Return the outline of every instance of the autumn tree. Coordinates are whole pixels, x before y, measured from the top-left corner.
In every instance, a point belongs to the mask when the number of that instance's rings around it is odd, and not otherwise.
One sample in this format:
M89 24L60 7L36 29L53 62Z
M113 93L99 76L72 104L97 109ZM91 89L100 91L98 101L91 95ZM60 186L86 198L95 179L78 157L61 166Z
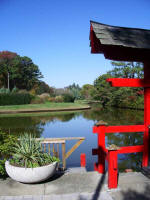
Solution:
M54 93L54 89L47 84L43 81L40 81L34 85L31 91L33 91L33 95L34 94L40 95L44 93L49 93L51 95L55 94Z
M25 89L30 90L33 86L34 84L39 82L39 80L43 77L40 71L38 66L34 64L31 58L25 56L23 57L20 56L15 53L7 51L3 51L1 52L0 53L0 81L1 87L7 87L11 89L16 86L17 88L21 89Z
M0 52L0 81L2 85L3 83L5 87L7 86L9 90L10 86L10 74L13 74L14 73L16 69L12 67L13 60L17 55L18 54L8 51L4 51Z

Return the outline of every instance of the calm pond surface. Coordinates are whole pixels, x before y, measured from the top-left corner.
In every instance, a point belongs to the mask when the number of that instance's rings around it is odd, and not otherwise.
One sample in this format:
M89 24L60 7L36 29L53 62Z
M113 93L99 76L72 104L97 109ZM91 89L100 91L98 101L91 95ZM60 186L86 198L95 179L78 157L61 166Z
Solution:
M92 127L97 120L102 120L106 122L110 125L122 125L143 124L143 111L129 110L112 108L104 109L101 108L95 105L89 110L79 112L53 113L47 113L33 114L36 116L25 115L27 114L15 116L11 115L0 115L0 128L5 131L9 133L18 135L27 132L35 133L37 137L42 137L46 138L53 137L85 137L86 139L81 145L67 160L67 167L73 167L80 166L80 153L86 153L87 165L87 170L93 170L93 165L96 160L97 162L97 156L92 156L92 148L97 148L97 135L92 133ZM124 133L120 134L118 133L106 135L106 145L113 144L120 146L134 145L138 144L142 144L143 133ZM141 162L141 154L122 154L118 156L119 164L119 169L122 171L127 168L137 169L137 167ZM68 141L66 145L66 151L75 143L72 141Z

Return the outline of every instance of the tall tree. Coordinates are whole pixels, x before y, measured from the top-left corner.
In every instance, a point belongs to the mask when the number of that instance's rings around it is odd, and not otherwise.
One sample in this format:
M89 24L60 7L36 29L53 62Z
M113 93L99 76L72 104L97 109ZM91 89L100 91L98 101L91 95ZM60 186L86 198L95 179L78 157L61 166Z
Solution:
M68 89L76 89L81 90L80 86L77 84L73 83L73 84L66 87Z
M68 92L72 94L75 99L80 99L81 97L81 89L79 85L74 83L73 84L66 87L65 90L66 88Z
M12 61L17 55L18 54L8 51L3 51L1 52L0 53L0 71L1 77L0 75L1 81L2 82L4 82L5 87L7 84L8 89L10 89L10 74L14 73L13 70L16 70L12 68Z
M1 84L5 87L7 87L8 77L8 72L9 74L9 81L11 90L14 86L15 86L19 88L20 89L25 89L30 90L33 86L36 83L43 77L40 71L38 66L34 64L32 60L28 57L22 57L18 55L15 53L7 51L2 51L4 52L0 52L0 80Z
M106 79L111 77L109 76L111 75L105 74L104 74L100 76L94 81L94 86L95 92L93 93L93 97L95 100L99 100L103 106L104 107L109 103L111 102L112 96L114 92L117 89L112 87L111 87L109 83L106 82Z
M141 63L131 62L132 63L126 62L111 62L114 67L114 68L106 74L99 76L94 82L94 87L95 91L92 96L95 99L101 101L102 106L108 106L108 105L112 106L134 108L143 108L143 90L142 88L118 87L111 87L106 81L107 78L143 78L143 66Z
M108 74L109 74L113 77L131 78L143 78L143 64L138 62L113 62L115 61L111 62L112 66L114 66L114 69L108 72Z
M81 91L81 95L86 99L91 99L93 94L94 88L94 86L90 84L85 84L84 86L83 84Z

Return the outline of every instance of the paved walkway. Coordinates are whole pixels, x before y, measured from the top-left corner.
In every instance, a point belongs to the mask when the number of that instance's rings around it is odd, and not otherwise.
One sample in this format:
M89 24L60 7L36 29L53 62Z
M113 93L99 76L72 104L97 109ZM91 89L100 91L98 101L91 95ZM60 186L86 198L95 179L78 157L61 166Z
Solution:
M8 178L5 180L0 180L0 200L150 200L150 180L148 176L141 173L133 172L135 173L123 173L119 175L119 180L118 189L112 190L107 189L107 175L101 175L96 172L87 172L82 168L75 168L68 171L64 174L61 173L57 174L52 178L46 182L38 184L27 184L19 183Z

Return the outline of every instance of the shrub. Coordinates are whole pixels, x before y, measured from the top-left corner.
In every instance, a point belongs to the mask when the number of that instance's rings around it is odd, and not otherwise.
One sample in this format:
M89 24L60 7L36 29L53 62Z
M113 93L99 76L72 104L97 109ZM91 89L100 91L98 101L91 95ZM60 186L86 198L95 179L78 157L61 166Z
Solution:
M63 96L56 96L55 98L55 102L56 102L60 103L64 101L64 100Z
M2 87L1 89L0 87L0 94L6 94L10 93L10 90L6 88Z
M44 99L37 96L35 96L31 101L30 103L33 104L42 104L46 101Z
M30 104L32 97L30 94L26 93L21 94L17 93L1 93L0 96L0 106L5 105L17 105L26 104Z
M16 93L20 90L16 87L14 87L11 92L14 93Z
M55 102L55 97L49 97L48 100L50 102Z
M32 95L36 95L36 92L34 88L33 88L28 92Z
M65 94L63 94L64 103L65 102L74 102L75 98L76 97L72 97L74 96L68 93Z
M45 93L42 94L37 96L34 96L34 97L31 102L31 104L42 104L46 102L47 101L49 101L49 94Z
M47 93L43 93L43 94L37 96L44 99L50 98L49 97L51 96Z
M10 135L6 133L5 133L0 130L0 176L5 176L6 174L5 168L5 164L6 158L8 158L12 155L13 151L12 152L13 147L17 140L17 137L13 136L14 135Z
M10 135L7 133L5 133L0 130L0 158L5 157L3 156L10 157L8 156L12 155L12 147L16 141L17 139L17 137L12 135Z
M79 99L81 99L82 95L81 94L81 90L78 86L77 84L77 87L68 88L68 92L72 94L73 98L74 96L76 100Z
M7 174L5 169L5 165L6 159L2 159L4 160L0 160L0 176L5 176Z
M55 97L49 97L47 100L50 102L54 102L59 103L64 102L64 100L63 96L57 96Z
M22 89L17 92L20 94L22 94L29 93L26 89ZM33 95L32 93L31 95Z

